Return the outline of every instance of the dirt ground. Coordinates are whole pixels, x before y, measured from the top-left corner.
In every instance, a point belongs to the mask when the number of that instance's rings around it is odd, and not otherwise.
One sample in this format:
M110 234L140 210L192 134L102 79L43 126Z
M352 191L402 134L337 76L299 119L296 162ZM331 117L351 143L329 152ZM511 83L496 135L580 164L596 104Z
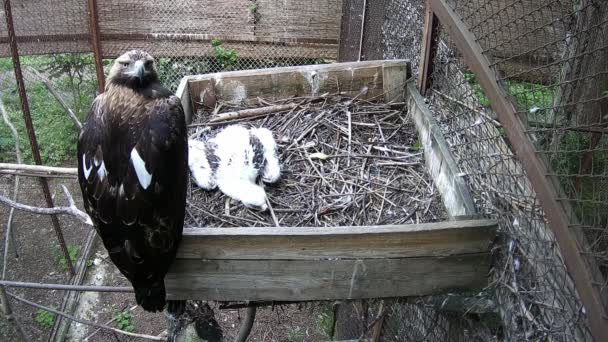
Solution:
M67 284L71 280L67 268L61 264L59 246L49 217L16 211L13 226L17 250L19 257L15 257L13 248L9 249L6 280ZM326 339L320 315L324 304L301 306L293 305L259 309L249 341L318 341ZM118 312L131 309L136 305L131 293L102 293L88 292L81 293L75 315L80 318L117 327L116 322L112 320ZM106 252L98 238L88 262L84 284L96 285L129 286L128 282L110 261ZM37 321L40 314L36 308L11 300L11 305L16 317L31 341L48 341L52 328ZM73 323L65 341L81 341L88 337L88 341L96 342L109 341L137 341L142 340L112 333L88 326ZM163 313L151 314L137 307L131 310L134 331L141 334L158 335L167 328ZM78 250L77 259L80 259L87 235L91 228L70 217L60 216L60 222L67 245ZM45 306L60 308L65 291L12 288L7 290L12 294ZM39 180L22 176L18 202L34 206L44 206L45 202ZM226 341L235 339L245 310L220 310L216 308L216 319L222 328ZM56 205L67 205L60 184L67 186L78 207L82 209L82 201L76 179L51 179L49 183ZM22 341L9 323L0 315L0 341ZM12 176L0 176L0 195L11 196L13 185ZM7 207L0 206L1 235L3 239L9 211ZM0 255L4 253L4 242L0 246ZM65 166L74 166L68 162Z

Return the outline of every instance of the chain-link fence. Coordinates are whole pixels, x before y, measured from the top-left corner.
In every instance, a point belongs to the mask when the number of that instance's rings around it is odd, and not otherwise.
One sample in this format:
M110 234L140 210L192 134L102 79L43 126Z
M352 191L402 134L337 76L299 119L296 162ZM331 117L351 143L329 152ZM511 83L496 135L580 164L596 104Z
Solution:
M82 121L97 89L90 24L95 21L99 28L99 52L105 62L129 49L142 48L155 56L162 82L174 90L182 76L223 71L330 62L341 57L352 59L410 58L414 74L418 76L426 6L424 0L345 1L273 1L267 0L227 1L96 1L96 18L85 1L64 0L60 1L42 0L34 2L13 2L13 18L27 93L44 163L60 164L73 153L78 129L66 116L66 106ZM362 340L413 341L459 341L530 340L567 341L592 339L586 313L554 231L516 148L522 142L508 140L509 130L493 109L493 104L450 29L440 23L431 45L436 46L425 95L475 199L480 214L500 221L500 232L495 246L490 288L479 293L446 295L412 300L377 300L285 306L260 310L257 340L319 340L331 335ZM557 195L552 199L569 208L566 219L589 269L594 275L593 288L604 296L606 291L608 234L608 130L608 6L601 0L476 0L472 1L442 0L462 20L494 70L499 83L523 123L527 139L535 146L527 158L536 158L546 165ZM8 35L5 25L0 25L0 95L20 136L21 150L26 162L32 158L24 125L11 61ZM0 126L0 161L14 161L14 139L5 125ZM215 310L228 337L236 334L241 311ZM38 319L36 310L25 311L21 319ZM7 19L2 11L0 21Z

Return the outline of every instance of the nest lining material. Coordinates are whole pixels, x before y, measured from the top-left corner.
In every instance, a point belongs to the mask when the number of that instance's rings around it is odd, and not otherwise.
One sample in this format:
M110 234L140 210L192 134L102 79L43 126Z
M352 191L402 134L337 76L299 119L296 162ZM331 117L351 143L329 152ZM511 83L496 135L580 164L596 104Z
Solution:
M203 111L198 112L190 129L190 138L206 140L227 125L237 123L250 127L265 127L272 131L277 142L282 169L281 179L277 183L264 185L272 210L261 212L248 209L238 201L231 200L218 190L206 191L191 183L187 204L186 227L300 226L353 226L419 223L445 220L447 216L438 193L424 166L424 156L419 144L415 128L409 116L404 111L404 104L391 104L336 95L327 95L318 97L304 97L281 100L272 103L259 99L260 106L271 106L279 110L265 115L238 118L216 123L217 115Z

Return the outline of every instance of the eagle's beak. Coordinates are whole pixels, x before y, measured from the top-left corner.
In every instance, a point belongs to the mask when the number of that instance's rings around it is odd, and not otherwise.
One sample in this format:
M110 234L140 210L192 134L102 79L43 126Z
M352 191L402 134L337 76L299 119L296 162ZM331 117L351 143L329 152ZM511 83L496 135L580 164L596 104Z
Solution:
M129 75L137 77L141 80L144 76L145 72L145 65L143 61L139 60L134 63L133 68L129 71Z

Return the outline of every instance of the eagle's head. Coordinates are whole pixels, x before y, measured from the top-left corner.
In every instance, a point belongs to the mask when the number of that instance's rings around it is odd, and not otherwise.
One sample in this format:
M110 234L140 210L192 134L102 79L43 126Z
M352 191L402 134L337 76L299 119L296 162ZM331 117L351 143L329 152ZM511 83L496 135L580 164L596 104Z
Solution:
M116 59L111 67L107 81L108 86L113 85L120 85L128 87L134 90L144 88L154 82L158 81L158 77L154 65L154 58L149 54L141 50L132 50L125 53Z

